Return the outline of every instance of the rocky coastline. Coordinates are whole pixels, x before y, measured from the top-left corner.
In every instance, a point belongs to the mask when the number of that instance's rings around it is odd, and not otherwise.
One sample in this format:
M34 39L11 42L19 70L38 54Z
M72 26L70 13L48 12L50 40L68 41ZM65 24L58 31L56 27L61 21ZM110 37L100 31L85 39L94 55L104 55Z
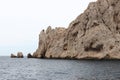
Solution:
M54 29L52 29L50 25L47 29L48 30L42 30L39 35L39 41L37 50L32 54L34 55L28 54L29 59L30 58L43 58L52 59L50 58L61 59L120 59L120 0L98 0L95 2L91 2L88 6L88 8L73 21L69 24L68 28L58 27L57 27Z
M73 21L72 21L67 29L59 27L54 29L53 29L49 26L47 30L42 30L39 36L39 40L38 49L33 53L33 57L38 58L54 58L73 59L120 59L120 8L120 0L99 0L95 2L91 2L86 10L81 14Z

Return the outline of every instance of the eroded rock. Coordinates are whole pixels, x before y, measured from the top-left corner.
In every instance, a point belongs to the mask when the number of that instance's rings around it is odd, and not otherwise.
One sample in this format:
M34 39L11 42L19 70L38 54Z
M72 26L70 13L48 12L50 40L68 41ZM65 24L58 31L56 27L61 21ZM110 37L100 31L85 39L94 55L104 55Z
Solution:
M24 57L22 52L18 52L17 54L17 58L23 58Z
M17 56L13 54L11 54L11 58L17 58Z
M33 57L30 52L27 56L27 58L33 58Z
M46 31L42 30L39 36L39 41L38 48L34 54L33 55L34 57L39 58L60 58L79 59L120 59L120 17L120 0L98 0L98 1L90 3L87 9L73 21L72 21L67 29L63 28L60 28L52 29L50 26Z

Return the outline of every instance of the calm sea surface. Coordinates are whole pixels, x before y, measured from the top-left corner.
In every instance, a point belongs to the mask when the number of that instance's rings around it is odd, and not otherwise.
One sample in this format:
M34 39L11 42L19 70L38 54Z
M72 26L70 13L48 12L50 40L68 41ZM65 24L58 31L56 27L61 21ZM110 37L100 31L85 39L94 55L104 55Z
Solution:
M84 60L59 60L51 59L53 60L47 59L30 59L24 58L22 59L5 57L0 57L0 80L120 80L120 61L108 61L102 60L102 61Z

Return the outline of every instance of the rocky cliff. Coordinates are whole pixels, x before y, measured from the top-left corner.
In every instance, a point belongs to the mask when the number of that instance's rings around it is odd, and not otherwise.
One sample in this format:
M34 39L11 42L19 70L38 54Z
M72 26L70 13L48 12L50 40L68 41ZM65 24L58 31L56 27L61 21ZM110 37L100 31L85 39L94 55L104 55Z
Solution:
M86 10L73 21L72 21L67 29L63 28L59 28L53 29L49 26L47 30L46 31L42 30L39 36L39 45L37 50L33 53L33 57L40 58L60 58L79 59L120 59L120 0L99 0L95 2L91 2Z

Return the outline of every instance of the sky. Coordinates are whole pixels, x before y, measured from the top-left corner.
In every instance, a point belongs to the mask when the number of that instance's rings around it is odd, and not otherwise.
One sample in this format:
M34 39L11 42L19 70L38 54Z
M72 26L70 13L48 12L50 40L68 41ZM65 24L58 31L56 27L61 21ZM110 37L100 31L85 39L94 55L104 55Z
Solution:
M84 12L84 11L87 7L89 3L90 2L97 1L95 0L0 0L0 56L8 56L12 53L15 54L20 51L21 53L22 51L24 55L27 55L28 53L32 53L36 50L38 46L38 42L39 34L42 29L46 29L49 26L53 27L51 28L60 27L68 27L70 22L71 22L79 15Z

